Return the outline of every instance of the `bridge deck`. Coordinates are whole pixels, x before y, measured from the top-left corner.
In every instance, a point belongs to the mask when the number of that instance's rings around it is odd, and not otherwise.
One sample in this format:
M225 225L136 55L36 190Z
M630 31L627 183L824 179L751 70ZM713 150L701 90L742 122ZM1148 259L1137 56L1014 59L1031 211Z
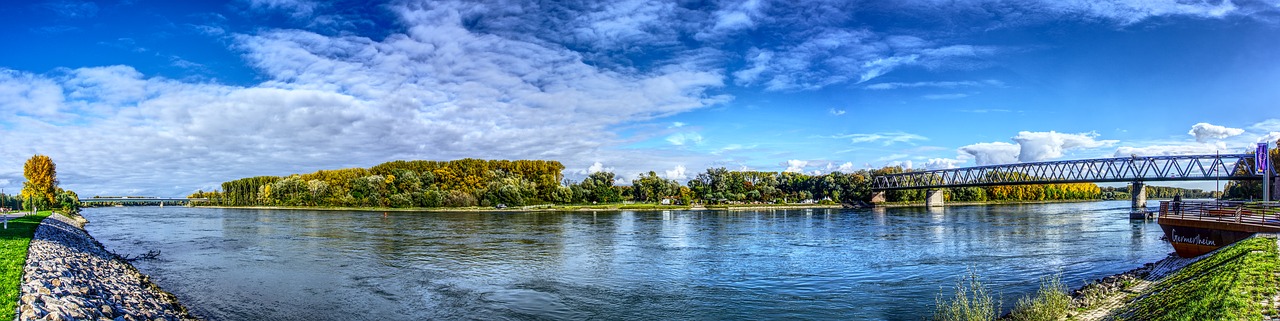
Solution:
M1253 154L1222 154L1218 155L1190 155L1111 158L1010 164L923 171L877 176L872 183L872 189L878 191L908 189L931 189L955 187L1100 182L1227 180L1260 180L1261 176L1256 173Z

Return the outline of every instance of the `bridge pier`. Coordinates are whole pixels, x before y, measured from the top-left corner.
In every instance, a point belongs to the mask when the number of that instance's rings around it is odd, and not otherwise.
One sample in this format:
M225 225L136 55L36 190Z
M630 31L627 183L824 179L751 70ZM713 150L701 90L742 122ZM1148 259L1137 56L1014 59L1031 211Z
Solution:
M1136 181L1131 184L1130 192L1131 196L1131 210L1141 210L1145 211L1146 207L1146 201L1147 197L1144 182Z
M884 191L873 191L871 199L871 203L874 204L881 204L886 202L886 192Z
M928 207L940 207L944 205L944 197L943 190L938 189L936 190L926 190L925 199L925 205Z

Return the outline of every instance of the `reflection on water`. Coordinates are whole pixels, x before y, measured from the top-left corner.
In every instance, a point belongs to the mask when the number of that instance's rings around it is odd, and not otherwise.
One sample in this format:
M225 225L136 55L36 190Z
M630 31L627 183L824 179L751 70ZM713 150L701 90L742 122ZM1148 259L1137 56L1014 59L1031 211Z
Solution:
M986 282L997 287L1008 307L1018 297L1036 290L1036 278L1060 272L1071 287L1159 259L1171 251L1153 222L1129 222L1126 202L851 210L672 211L636 212L410 213L299 211L138 207L86 209L90 232L111 250L126 255L161 249L161 259L134 263L163 287L179 296L196 314L214 320L600 319L864 319L917 320L930 314L940 287L949 287L969 268L977 269Z

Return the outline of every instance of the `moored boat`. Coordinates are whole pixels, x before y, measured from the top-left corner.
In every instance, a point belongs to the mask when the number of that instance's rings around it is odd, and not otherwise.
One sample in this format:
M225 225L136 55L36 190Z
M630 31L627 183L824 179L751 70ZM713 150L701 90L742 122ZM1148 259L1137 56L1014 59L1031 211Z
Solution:
M1280 207L1276 203L1213 201L1161 201L1159 214L1157 221L1177 254L1182 257L1195 257L1247 238L1259 232L1280 233Z

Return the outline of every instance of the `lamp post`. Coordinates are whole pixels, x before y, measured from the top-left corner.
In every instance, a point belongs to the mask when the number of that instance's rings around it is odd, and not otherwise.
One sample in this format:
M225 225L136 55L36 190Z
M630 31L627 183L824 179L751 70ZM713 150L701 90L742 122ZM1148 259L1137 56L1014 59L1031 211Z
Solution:
M1263 175L1263 198L1264 204L1269 203L1271 197L1270 186L1270 182L1272 171L1271 165L1268 159L1269 153L1269 142L1258 143L1258 145L1255 153L1256 171Z

